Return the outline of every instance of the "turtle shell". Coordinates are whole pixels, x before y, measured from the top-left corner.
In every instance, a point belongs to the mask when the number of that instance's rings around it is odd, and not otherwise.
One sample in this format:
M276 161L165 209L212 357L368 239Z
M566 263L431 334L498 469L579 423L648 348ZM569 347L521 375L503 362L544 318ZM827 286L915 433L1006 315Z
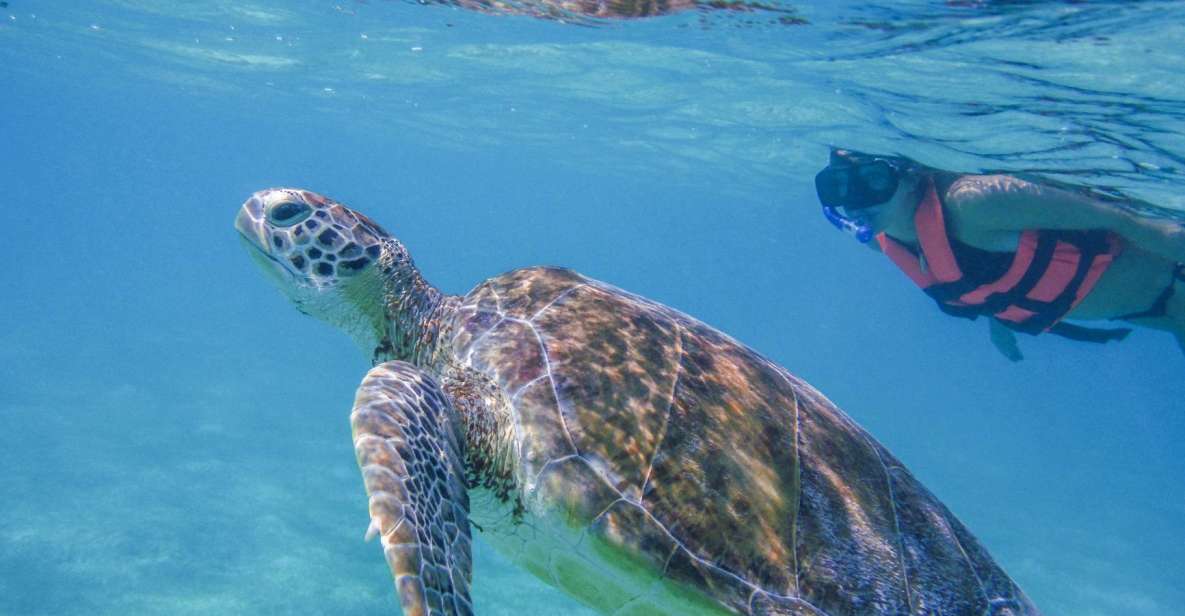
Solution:
M677 311L564 269L531 267L487 280L463 299L453 329L452 349L458 362L484 374L499 387L515 421L516 485L529 509L554 511L602 556L595 566L614 567L687 593L723 612L794 614L1036 614L1034 607L967 529L884 448L816 390L746 346ZM629 606L597 589L582 594L559 579L559 584L606 613ZM643 612L661 610L664 603L656 598ZM535 571L549 581L558 582L555 572Z

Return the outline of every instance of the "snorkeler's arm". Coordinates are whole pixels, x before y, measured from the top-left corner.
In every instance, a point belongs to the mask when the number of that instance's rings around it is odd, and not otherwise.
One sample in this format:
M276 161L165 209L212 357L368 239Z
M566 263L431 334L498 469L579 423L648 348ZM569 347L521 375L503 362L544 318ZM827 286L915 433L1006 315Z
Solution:
M1107 229L1150 251L1177 262L1185 262L1185 227L1178 222L1141 216L1119 207L1072 192L1006 175L972 175L960 178L948 190L944 204L961 227L971 234L980 231L1017 232L1032 229L1052 229L1075 230Z

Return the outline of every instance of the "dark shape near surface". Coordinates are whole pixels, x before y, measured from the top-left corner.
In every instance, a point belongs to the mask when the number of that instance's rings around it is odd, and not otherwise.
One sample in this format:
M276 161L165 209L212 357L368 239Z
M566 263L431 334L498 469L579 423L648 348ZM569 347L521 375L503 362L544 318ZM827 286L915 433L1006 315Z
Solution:
M748 13L776 15L775 22L785 25L802 25L808 23L791 7L754 0L432 0L432 4L443 4L486 13L508 15L523 15L547 19L582 22L590 20L615 20L653 17L689 11Z

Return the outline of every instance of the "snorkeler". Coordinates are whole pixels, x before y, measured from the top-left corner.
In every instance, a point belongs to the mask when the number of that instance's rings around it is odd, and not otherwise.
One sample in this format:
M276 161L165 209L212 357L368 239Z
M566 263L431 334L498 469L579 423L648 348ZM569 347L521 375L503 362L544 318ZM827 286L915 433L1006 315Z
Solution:
M1078 340L1100 342L1123 339L1131 329L1086 327L1065 321L1120 320L1139 326L1172 332L1185 353L1185 285L1185 234L1180 222L1140 216L1098 198L1045 183L1035 183L1013 176L960 174L932 169L902 157L872 155L833 148L828 166L815 177L816 189L827 220L888 257L949 314L967 318L989 317L991 342L1013 362L1022 359L1014 332L1033 334L1047 332Z

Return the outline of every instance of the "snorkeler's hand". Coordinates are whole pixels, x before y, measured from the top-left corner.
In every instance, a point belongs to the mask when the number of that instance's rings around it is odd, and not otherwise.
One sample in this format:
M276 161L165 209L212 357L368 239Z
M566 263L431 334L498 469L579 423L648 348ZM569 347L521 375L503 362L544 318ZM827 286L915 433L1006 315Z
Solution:
M1185 263L1185 224L1180 221L1172 220L1160 221L1162 230L1168 250L1164 256L1168 257L1178 263Z
M1015 333L997 319L989 317L990 338L995 347L1007 358L1014 363L1023 360L1023 355L1019 349Z
M1185 224L1180 221L1142 216L1135 216L1128 225L1128 239L1138 244L1142 248L1159 255L1171 261L1179 263L1185 262Z

